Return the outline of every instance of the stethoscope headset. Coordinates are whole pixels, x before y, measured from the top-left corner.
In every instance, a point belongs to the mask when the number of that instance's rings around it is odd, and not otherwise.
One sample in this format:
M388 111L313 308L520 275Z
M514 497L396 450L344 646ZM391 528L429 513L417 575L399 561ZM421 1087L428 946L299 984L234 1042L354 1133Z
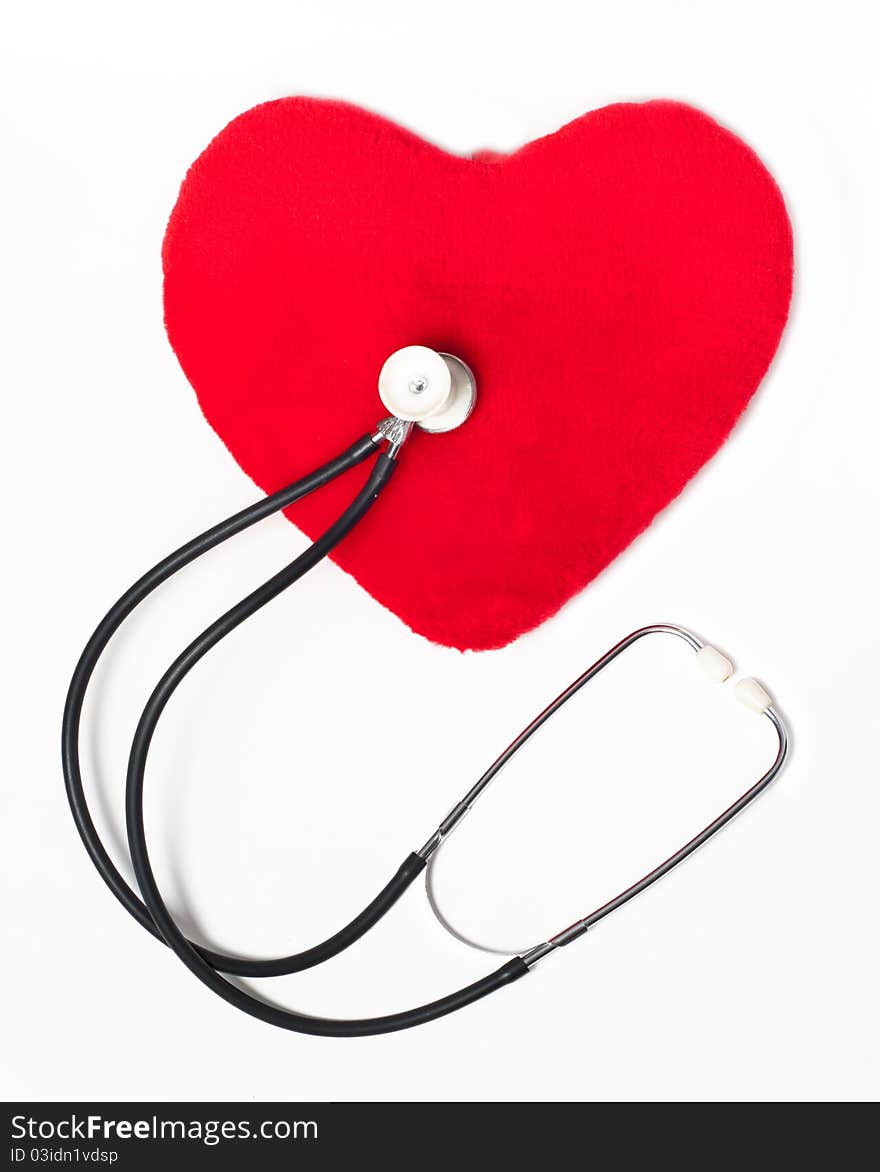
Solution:
M236 1008L275 1026L307 1034L327 1036L364 1036L406 1029L449 1014L526 975L543 957L564 947L675 868L751 803L779 773L788 752L787 727L759 682L747 677L736 684L736 695L748 707L770 720L778 737L778 751L768 770L737 800L670 857L612 899L547 940L511 958L490 974L455 992L418 1008L375 1018L340 1020L315 1017L269 1005L224 977L274 977L310 969L341 953L371 929L427 867L429 902L446 928L461 939L465 938L439 913L430 884L431 865L440 847L499 772L545 723L620 654L648 635L669 635L685 641L711 680L723 684L734 672L729 660L690 631L671 624L646 625L620 641L577 678L518 735L439 824L421 848L408 855L388 883L353 920L323 942L295 955L261 960L227 956L190 942L177 926L158 887L151 864L144 826L143 801L147 757L158 723L175 690L194 666L223 638L311 570L366 516L388 484L413 425L429 432L447 432L465 422L474 407L476 392L473 374L459 358L414 345L395 352L382 367L379 394L391 415L325 465L202 533L163 559L129 588L103 618L81 654L68 691L62 729L63 770L72 814L84 845L100 875L124 908L151 934L166 944L205 985ZM299 500L371 457L376 457L362 490L334 523L298 557L212 623L175 659L154 689L142 713L132 743L127 772L126 813L128 844L140 896L129 886L111 860L95 828L84 793L79 754L81 714L89 683L101 656L118 628L155 589L200 556L260 521Z

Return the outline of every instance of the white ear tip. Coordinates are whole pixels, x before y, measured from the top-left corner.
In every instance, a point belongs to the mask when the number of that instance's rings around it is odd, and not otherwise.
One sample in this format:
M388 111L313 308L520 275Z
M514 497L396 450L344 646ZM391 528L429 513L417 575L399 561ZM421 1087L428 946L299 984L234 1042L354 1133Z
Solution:
M768 693L758 681L750 677L746 677L739 680L736 685L735 691L738 700L750 709L758 713L763 713L772 705L772 699Z
M379 375L378 390L383 404L395 416L405 421L420 422L443 408L450 396L452 385L452 375L449 367L440 354L427 347L415 345L405 347L393 353L385 362Z
M715 648L709 645L704 645L696 654L697 661L708 679L714 683L723 683L732 676L734 668L731 661Z

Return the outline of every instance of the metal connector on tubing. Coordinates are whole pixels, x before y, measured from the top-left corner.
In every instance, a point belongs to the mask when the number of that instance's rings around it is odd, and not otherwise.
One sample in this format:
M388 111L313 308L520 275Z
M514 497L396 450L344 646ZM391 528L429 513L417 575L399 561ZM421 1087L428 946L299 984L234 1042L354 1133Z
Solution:
M549 940L540 944L522 954L520 958L526 966L530 969L544 957L556 949L556 945Z
M428 860L439 847L442 843L443 837L438 829L422 847L415 852L421 858Z
M412 423L400 419L395 416L389 416L378 424L372 438L374 443L378 444L387 441L389 445L387 454L390 459L396 459L401 448L409 436L413 427Z
M427 860L437 849L467 813L471 806L465 799L456 804L446 817L442 820L437 829L425 844L415 853Z
M554 936L549 940L538 945L520 956L529 969L551 952L563 947L582 936L588 929L588 923L584 920L579 920L571 926Z

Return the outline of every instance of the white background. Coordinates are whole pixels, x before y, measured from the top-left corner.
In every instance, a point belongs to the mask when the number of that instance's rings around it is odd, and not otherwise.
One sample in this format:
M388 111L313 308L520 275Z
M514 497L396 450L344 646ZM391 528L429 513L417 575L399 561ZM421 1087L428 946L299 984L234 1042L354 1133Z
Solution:
M877 162L876 14L871 3L473 3L309 3L12 4L2 46L4 499L3 984L2 1088L5 1097L224 1099L863 1099L877 1096L878 585ZM415 637L330 564L237 632L182 688L160 729L148 776L148 827L162 884L182 921L212 944L269 955L312 944L363 905L532 714L622 634L648 621L689 624L767 682L793 725L795 750L785 775L751 810L676 873L511 989L441 1022L406 1034L349 1042L288 1035L239 1014L212 996L122 912L91 869L74 832L61 786L58 745L63 692L82 644L105 607L136 576L181 540L253 499L256 493L203 420L162 331L159 248L184 169L231 116L264 99L297 93L343 97L385 114L454 151L512 148L606 102L662 96L694 102L746 137L784 189L796 230L797 286L791 323L770 376L728 445L646 535L554 620L501 652L462 656ZM770 727L698 681L683 648L658 640L631 653L514 766L450 846L437 882L461 925L517 947L587 912L652 865L755 778L773 753ZM120 859L122 776L131 732L147 692L172 657L208 620L304 547L289 523L274 518L161 591L116 642L88 712L83 746L91 799ZM404 1008L457 988L496 965L442 933L417 886L368 939L327 967L262 988L285 1005L328 1015L366 1015Z

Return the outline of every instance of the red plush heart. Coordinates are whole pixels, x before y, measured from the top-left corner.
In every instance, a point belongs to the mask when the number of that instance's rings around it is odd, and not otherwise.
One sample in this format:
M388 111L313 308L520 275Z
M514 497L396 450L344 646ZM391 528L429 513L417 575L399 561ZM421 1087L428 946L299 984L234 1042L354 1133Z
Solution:
M338 563L420 635L459 648L497 648L552 614L631 542L721 445L769 366L787 317L792 281L792 236L781 193L753 151L705 115L678 103L619 104L595 111L509 155L452 156L383 119L342 103L296 98L263 104L238 118L217 136L189 171L169 223L163 250L167 333L206 416L244 470L266 491L273 491L338 451L383 416L375 385L382 363L393 350L415 342L459 355L474 368L478 384L477 410L463 427L446 435L415 434L401 456L398 472L378 506L334 555ZM311 538L325 528L356 492L365 472L358 469L288 512Z

